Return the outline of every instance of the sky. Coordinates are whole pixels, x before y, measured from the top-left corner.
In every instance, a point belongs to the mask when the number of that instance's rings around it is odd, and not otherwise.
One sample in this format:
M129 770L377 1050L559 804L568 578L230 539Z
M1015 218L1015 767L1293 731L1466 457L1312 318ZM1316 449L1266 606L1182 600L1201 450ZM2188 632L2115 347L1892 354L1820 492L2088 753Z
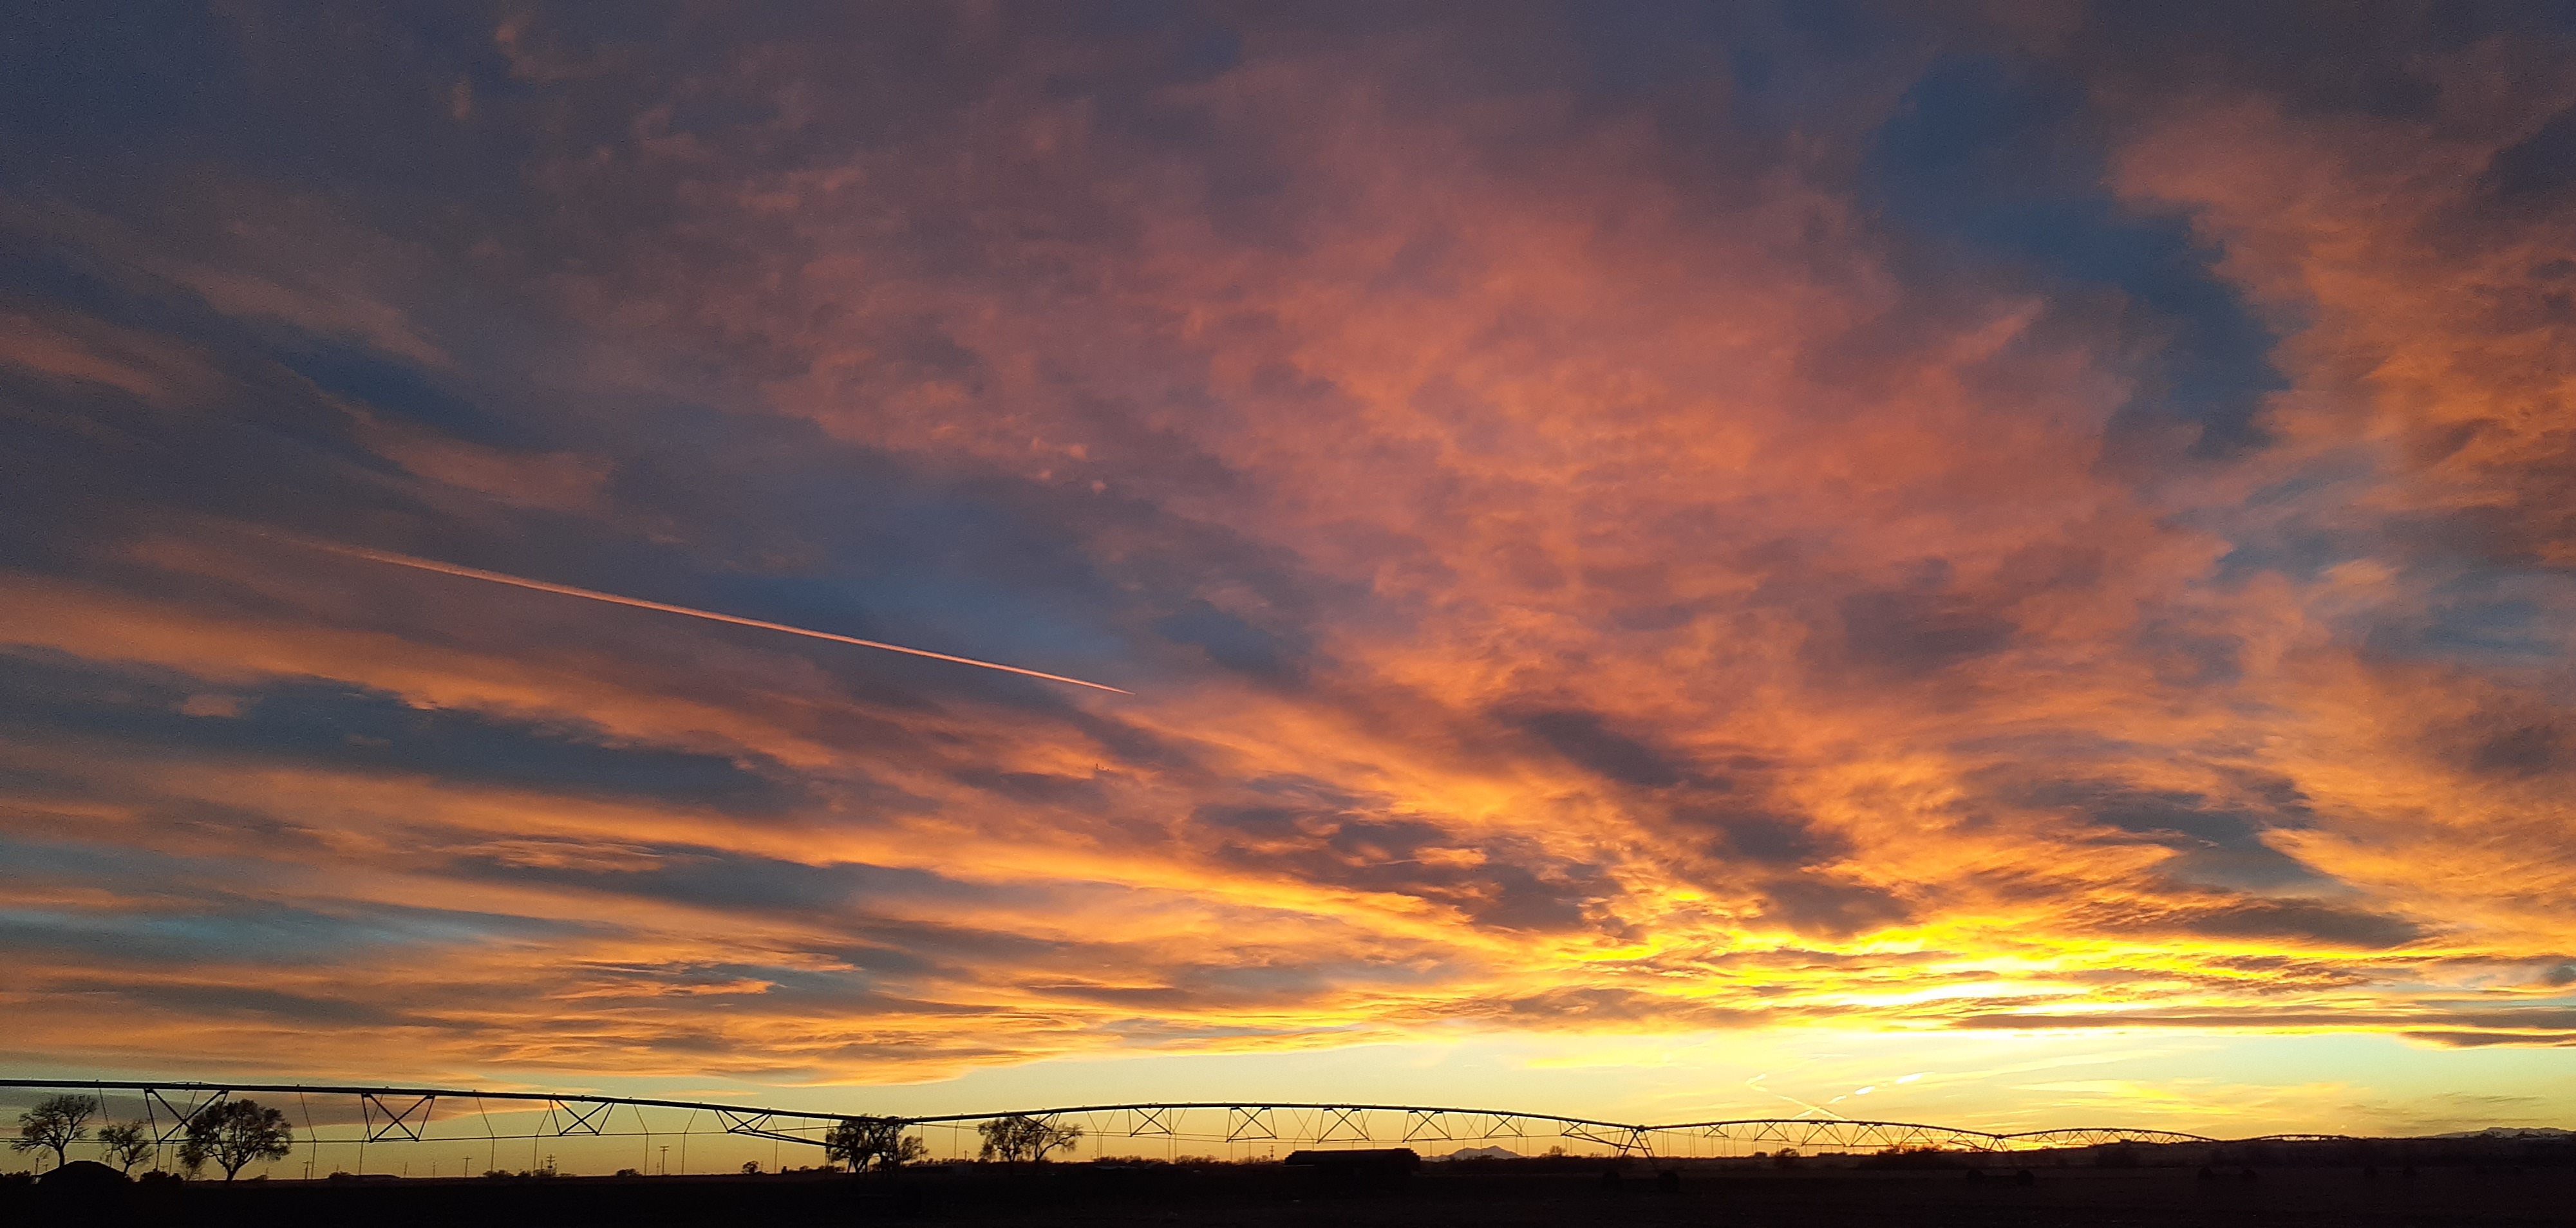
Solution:
M2000 1129L2102 1123L2219 1133L2398 1132L2576 1120L2576 14L2543 4L1172 4L21 5L0 21L0 1064L23 1076L238 1077L688 1093L927 1114L1106 1099L1390 1099L1660 1121L1810 1112ZM1104 689L389 563L389 556L1018 667Z

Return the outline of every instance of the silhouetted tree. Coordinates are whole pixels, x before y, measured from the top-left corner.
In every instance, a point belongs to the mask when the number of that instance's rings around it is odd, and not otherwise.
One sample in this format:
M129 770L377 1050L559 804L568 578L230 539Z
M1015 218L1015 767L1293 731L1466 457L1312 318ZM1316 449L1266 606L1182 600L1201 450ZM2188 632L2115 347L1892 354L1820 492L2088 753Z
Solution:
M979 1154L980 1159L1006 1161L1045 1160L1049 1151L1072 1148L1083 1133L1082 1129L1024 1115L1012 1115L983 1122L977 1128L984 1141Z
M97 1108L97 1103L88 1097L74 1094L49 1096L20 1116L20 1137L11 1144L12 1150L27 1153L51 1148L57 1155L57 1168L67 1162L67 1148L86 1135L85 1122Z
M927 1149L919 1137L903 1134L904 1122L900 1118L863 1116L843 1119L824 1136L826 1160L849 1162L854 1172L865 1168L872 1160L880 1170L924 1158Z
M234 1179L240 1169L255 1161L282 1159L291 1153L292 1130L282 1112L244 1098L207 1106L190 1119L179 1152L180 1161L194 1174L210 1159L224 1170L227 1182Z
M104 1160L124 1171L151 1157L155 1150L155 1143L147 1127L141 1122L104 1125L97 1133Z

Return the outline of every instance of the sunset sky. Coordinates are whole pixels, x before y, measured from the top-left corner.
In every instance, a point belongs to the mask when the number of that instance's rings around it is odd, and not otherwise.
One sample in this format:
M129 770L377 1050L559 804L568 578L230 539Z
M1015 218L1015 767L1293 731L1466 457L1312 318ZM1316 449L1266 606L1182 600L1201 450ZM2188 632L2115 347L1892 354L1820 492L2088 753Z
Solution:
M419 6L25 5L0 24L0 1074L248 1077L751 1096L774 1103L935 1113L1128 1098L1402 1099L1650 1120L1822 1112L2002 1129L2099 1122L2233 1135L2576 1123L2576 15L2547 4L1477 3ZM391 564L366 551L1063 675L1130 694Z

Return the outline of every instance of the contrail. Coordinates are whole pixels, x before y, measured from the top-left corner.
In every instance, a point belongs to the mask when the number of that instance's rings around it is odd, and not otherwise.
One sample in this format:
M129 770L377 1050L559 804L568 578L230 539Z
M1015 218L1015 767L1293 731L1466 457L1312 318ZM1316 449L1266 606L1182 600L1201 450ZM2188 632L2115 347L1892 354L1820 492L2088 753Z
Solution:
M1134 693L1095 682L1003 664L711 611L607 593L382 551L272 533L278 539L334 553L414 569L620 605L675 614L978 667L1126 695Z

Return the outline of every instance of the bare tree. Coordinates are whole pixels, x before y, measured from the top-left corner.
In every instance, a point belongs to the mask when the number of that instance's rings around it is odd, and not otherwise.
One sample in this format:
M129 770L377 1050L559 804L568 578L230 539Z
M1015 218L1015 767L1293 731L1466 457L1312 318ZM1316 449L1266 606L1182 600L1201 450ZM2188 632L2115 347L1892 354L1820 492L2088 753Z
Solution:
M900 1118L863 1116L843 1119L824 1136L826 1160L848 1162L854 1172L862 1170L872 1162L881 1170L922 1159L928 1152L920 1137L903 1133L905 1123Z
M136 1164L152 1157L156 1149L155 1141L147 1127L140 1122L103 1125L95 1136L101 1145L104 1160L127 1172Z
M227 1182L233 1180L240 1169L255 1161L281 1159L291 1153L292 1130L282 1112L244 1098L207 1106L190 1119L179 1152L180 1161L194 1174L210 1159L224 1170Z
M97 1102L88 1097L75 1094L59 1094L42 1099L36 1106L20 1115L20 1137L11 1144L12 1151L28 1152L50 1149L57 1155L57 1168L67 1162L67 1148L87 1135L85 1122L97 1109Z
M978 1158L1010 1162L1024 1160L1044 1161L1050 1151L1071 1149L1084 1132L1079 1126L1059 1125L1049 1120L1017 1114L990 1120L978 1125L978 1132L984 1139Z

